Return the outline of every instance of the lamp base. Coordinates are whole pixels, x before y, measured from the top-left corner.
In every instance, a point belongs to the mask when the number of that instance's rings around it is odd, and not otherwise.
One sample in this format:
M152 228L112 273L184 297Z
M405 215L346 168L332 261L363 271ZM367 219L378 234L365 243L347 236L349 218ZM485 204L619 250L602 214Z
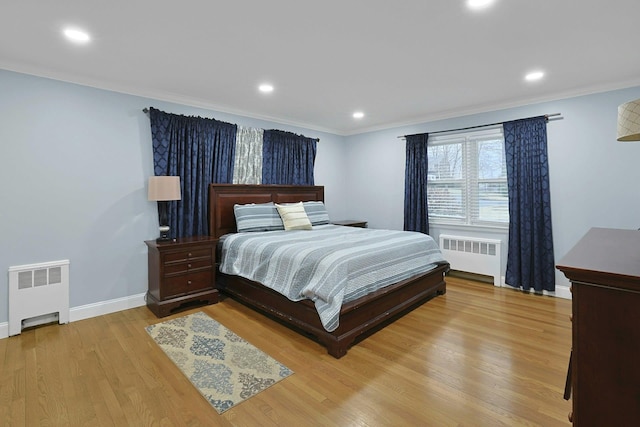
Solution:
M166 242L171 240L169 236L169 232L170 228L169 226L160 226L159 229L160 233L160 237L156 238L156 242Z

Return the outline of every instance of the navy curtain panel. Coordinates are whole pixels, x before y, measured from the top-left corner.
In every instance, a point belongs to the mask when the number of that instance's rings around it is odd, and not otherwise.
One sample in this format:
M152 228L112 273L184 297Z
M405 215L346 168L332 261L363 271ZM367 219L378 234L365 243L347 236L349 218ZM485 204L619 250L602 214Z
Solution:
M429 234L429 225L427 191L428 163L428 133L423 134L409 135L405 137L406 141L405 191L404 200L404 230L421 232L425 234Z
M187 237L197 235L208 235L208 183L232 183L235 151L236 125L211 119L170 114L150 107L149 112L153 145L154 165L155 176L180 176L182 200L170 203L168 218L170 229L170 237Z
M549 171L547 149L546 116L503 123L504 131L509 204L509 233L508 256L505 281L508 285L526 290L533 289L538 292L555 290L555 275L550 198Z
M297 185L314 185L314 168L317 146L317 140L292 133L278 130L265 130L263 136L262 184Z

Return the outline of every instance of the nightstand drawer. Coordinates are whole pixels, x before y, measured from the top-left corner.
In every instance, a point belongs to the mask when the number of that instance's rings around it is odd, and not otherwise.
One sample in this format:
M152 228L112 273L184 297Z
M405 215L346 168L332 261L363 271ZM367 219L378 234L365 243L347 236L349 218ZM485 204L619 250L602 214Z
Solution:
M213 265L212 258L205 258L203 259L197 259L192 261L182 262L178 263L166 264L164 268L164 273L165 277L171 276L177 274L188 273L198 269L209 268Z
M196 273L174 276L165 280L162 292L162 298L164 299L176 296L187 294L214 287L213 278L213 274L211 270Z
M194 248L186 250L181 251L169 252L163 254L162 260L165 264L169 263L178 262L188 261L197 258L201 258L206 257L210 259L212 257L212 253L211 248L206 247L202 248Z

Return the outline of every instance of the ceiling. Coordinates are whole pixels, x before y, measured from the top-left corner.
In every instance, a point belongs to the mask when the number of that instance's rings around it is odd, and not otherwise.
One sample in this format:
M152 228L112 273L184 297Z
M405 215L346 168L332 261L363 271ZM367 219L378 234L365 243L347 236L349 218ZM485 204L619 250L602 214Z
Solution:
M490 8L474 13L465 6L466 0L322 0L244 0L224 1L198 0L53 0L4 1L0 12L0 68L143 96L345 135L608 90L640 85L640 61L638 27L640 0L607 0L555 1L499 0ZM62 36L64 26L76 26L89 32L93 40L85 45L72 44ZM526 73L535 69L545 70L545 78L533 83L523 81ZM271 94L259 93L257 86L267 81L276 88ZM351 117L356 110L366 113L362 120Z

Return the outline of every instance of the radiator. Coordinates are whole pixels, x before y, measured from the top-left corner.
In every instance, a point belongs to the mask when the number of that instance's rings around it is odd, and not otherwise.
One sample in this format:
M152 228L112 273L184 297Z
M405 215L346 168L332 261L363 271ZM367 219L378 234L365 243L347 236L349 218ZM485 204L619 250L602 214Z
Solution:
M445 259L450 263L451 269L466 272L490 276L493 276L493 282L495 286L501 286L501 240L459 236L441 234L439 238L440 247Z
M57 320L59 324L68 323L69 319L69 260L58 261L9 267L9 335L13 336L21 333L23 327L28 327L51 322Z

